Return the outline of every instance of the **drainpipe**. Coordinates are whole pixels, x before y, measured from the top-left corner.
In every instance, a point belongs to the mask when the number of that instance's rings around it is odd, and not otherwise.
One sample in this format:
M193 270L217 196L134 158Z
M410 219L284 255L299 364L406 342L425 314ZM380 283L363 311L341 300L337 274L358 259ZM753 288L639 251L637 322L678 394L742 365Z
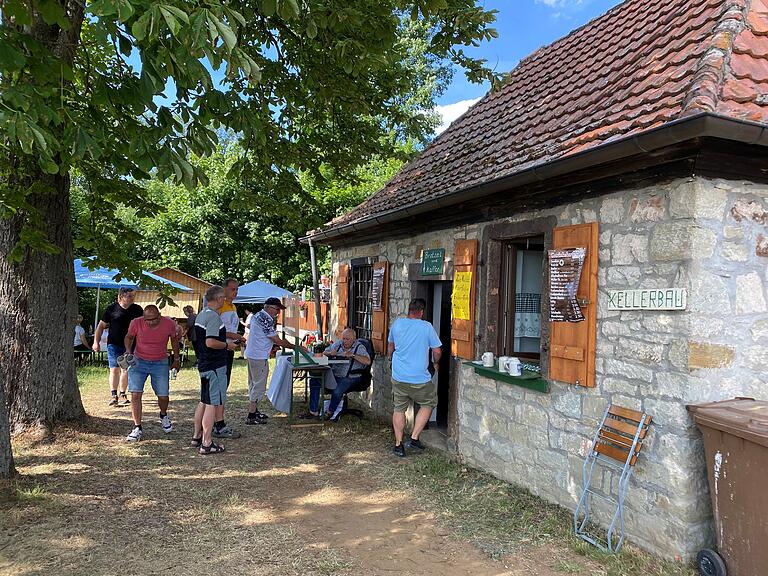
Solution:
M310 251L311 263L311 268L314 292L315 316L317 327L318 341L323 341L323 332L321 308L318 276L315 251L311 237L308 242Z

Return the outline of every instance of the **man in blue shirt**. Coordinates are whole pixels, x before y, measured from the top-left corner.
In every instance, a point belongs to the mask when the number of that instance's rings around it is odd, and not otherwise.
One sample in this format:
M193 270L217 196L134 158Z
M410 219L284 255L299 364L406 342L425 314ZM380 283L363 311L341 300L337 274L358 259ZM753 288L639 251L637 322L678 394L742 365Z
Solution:
M411 402L418 403L420 407L415 416L413 430L408 444L409 448L423 450L424 446L419 440L419 435L429 420L433 409L437 404L437 389L429 371L429 361L433 363L434 369L437 370L442 351L439 337L430 323L423 320L426 303L424 299L416 298L409 303L408 316L395 321L390 329L388 341L388 355L392 363L392 384L394 407L392 420L395 437L394 454L399 457L405 457L405 452L402 442L406 419L404 415Z

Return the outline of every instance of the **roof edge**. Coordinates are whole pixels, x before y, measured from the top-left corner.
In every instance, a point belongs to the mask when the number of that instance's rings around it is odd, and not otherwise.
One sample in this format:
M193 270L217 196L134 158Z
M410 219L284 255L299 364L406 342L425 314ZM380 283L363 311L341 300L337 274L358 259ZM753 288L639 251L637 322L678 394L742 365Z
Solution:
M726 75L726 71L733 49L733 45L736 38L745 28L749 7L741 0L728 0L724 7L718 23L715 27L709 39L709 46L702 56L692 80L690 90L683 105L682 116L703 111L714 111L717 106Z
M452 192L420 204L396 209L356 222L324 230L312 230L298 240L306 244L310 241L322 243L404 218L421 214L437 208L443 208L512 188L546 180L580 170L619 160L637 154L649 154L658 149L702 137L713 137L753 145L768 146L768 125L734 118L710 112L704 112L667 123L659 127L597 146L577 153L539 164L497 179Z
M170 266L165 266L151 271L151 272L160 276L157 272L162 270L167 269L173 270L190 278L195 280L209 285L209 286L213 286L214 284L197 277L177 268Z

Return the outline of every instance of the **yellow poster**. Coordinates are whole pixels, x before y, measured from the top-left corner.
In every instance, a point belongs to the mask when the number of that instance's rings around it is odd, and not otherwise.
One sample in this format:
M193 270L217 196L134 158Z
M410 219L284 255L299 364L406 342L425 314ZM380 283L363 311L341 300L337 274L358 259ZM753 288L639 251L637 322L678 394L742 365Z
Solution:
M472 271L466 272L455 272L453 282L452 307L452 314L454 319L470 320L471 291L472 279Z

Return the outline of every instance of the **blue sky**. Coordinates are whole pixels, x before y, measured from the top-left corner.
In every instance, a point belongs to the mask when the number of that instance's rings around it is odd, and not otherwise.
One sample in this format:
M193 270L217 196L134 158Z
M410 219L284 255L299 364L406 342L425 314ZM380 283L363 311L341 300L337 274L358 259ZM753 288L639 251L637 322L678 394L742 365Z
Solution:
M622 0L484 0L485 9L494 9L498 11L495 27L499 34L498 38L482 44L479 48L466 50L468 54L486 59L490 67L502 72L509 71L523 58L537 49L553 42L619 4ZM469 83L462 72L457 72L450 88L438 101L439 109L448 123L456 118L488 90L488 86Z

